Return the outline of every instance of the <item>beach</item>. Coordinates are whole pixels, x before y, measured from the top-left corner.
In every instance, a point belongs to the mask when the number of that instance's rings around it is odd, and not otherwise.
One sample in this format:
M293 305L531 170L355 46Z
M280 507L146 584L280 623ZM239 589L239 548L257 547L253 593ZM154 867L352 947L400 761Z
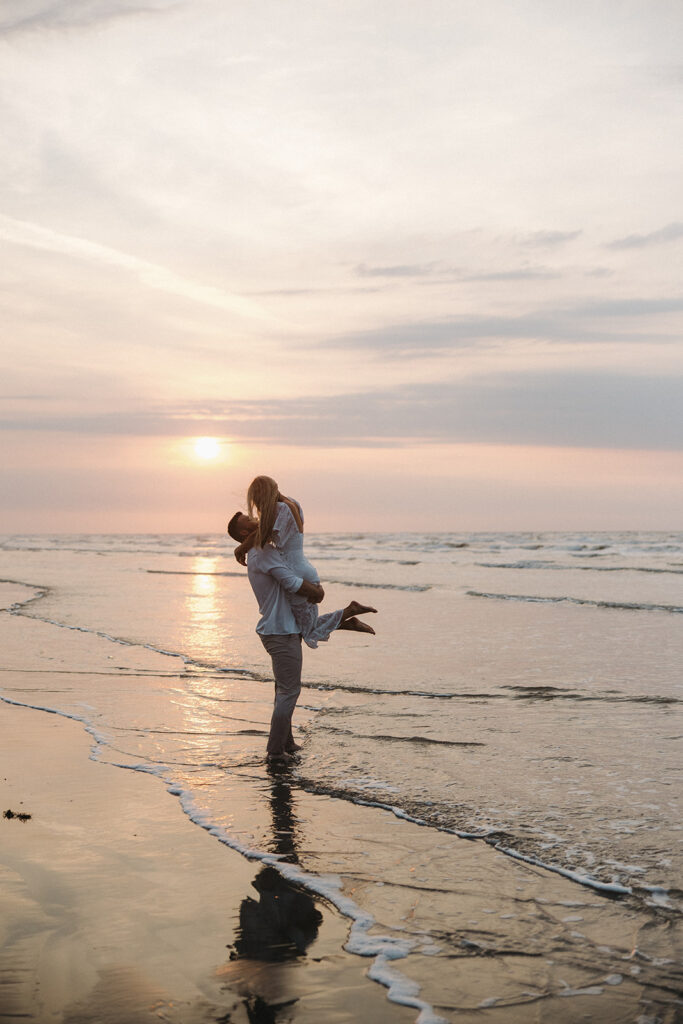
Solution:
M222 539L213 537L5 538L2 546L1 809L31 815L30 819L2 818L2 1021L274 1021L593 1021L675 1022L681 1015L679 708L682 536L320 536L306 545L327 586L326 610L361 595L379 608L376 637L339 635L304 659L304 688L294 722L302 760L286 772L269 772L263 758L272 693L268 661L253 631L257 612L246 579Z
M258 1019L259 1004L295 1006L297 1020L344 1020L367 1011L377 1019L413 1019L409 1011L397 1016L388 1010L382 991L365 979L361 964L341 949L346 934L345 921L319 902L320 921L315 924L315 957L280 956L281 933L264 934L260 957L230 959L243 901L260 899L253 884L260 871L253 863L212 840L203 830L189 827L175 800L161 799L156 781L88 761L91 740L78 724L4 705L0 717L3 757L3 796L7 804L32 814L29 822L2 820L2 912L1 1020L74 1021L189 1021Z

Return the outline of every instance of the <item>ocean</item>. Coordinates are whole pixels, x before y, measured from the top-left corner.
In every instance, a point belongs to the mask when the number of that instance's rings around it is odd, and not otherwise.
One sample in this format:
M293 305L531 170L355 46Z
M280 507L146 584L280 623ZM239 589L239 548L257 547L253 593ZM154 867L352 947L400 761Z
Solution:
M269 661L253 629L258 615L245 570L234 561L231 541L219 535L7 536L0 540L6 635L0 686L1 701L76 718L93 737L91 758L159 777L159 799L177 798L192 821L253 860L269 865L349 918L348 949L371 959L370 975L388 988L390 998L416 1007L424 1021L452 1018L457 1009L450 975L454 957L528 955L530 949L554 963L538 919L554 901L566 909L554 925L563 935L557 963L572 964L579 981L544 977L539 993L568 995L586 990L584 974L599 971L593 989L652 972L651 992L681 985L675 938L681 923L681 666L683 662L683 533L311 534L305 548L327 591L323 611L343 606L354 596L378 609L367 617L377 635L338 632L315 652L305 648L302 696L294 721L303 756L284 778L272 779L263 763L272 692ZM491 969L486 982L463 981L471 1010L539 997L533 977L508 970L504 979ZM634 940L625 952L596 934L622 913L654 946ZM491 907L473 906L476 870L487 871ZM551 886L528 914L519 910L528 886ZM467 896L453 888L462 857L472 858ZM333 834L316 822L337 821Z

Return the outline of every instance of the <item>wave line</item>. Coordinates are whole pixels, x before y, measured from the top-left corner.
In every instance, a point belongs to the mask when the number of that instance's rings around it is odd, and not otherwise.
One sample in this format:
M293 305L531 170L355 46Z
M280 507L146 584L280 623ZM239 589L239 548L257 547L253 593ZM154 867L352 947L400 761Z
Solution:
M671 613L683 613L683 606L632 602L623 602L577 598L569 596L546 596L506 594L469 590L465 593L470 596L488 599L529 602L534 603L567 603L620 610L641 611L663 611Z

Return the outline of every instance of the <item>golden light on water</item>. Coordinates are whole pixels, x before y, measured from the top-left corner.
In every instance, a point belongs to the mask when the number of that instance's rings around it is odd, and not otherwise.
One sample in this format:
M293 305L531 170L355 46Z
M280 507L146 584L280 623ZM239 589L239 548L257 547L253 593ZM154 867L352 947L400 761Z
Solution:
M211 460L216 458L220 455L221 447L219 440L214 437L200 437L195 439L194 444L194 452L197 457L204 460Z

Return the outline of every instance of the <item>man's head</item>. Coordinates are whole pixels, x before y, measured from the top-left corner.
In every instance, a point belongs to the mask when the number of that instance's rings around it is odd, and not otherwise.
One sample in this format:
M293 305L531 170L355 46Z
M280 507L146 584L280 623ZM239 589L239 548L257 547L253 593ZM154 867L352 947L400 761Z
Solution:
M230 520L227 527L227 531L230 536L239 543L242 543L257 524L248 516L241 511L237 511Z

